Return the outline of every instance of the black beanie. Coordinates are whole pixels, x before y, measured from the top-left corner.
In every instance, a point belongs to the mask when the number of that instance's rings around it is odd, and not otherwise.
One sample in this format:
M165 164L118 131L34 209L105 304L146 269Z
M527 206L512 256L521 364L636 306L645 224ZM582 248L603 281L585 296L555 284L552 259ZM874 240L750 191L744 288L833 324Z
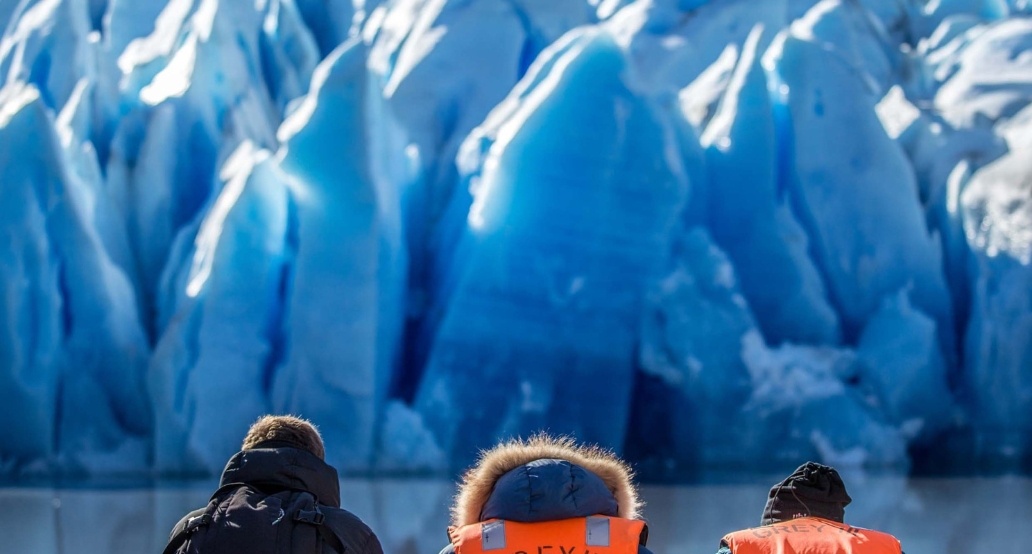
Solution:
M812 516L842 522L844 518L844 508L852 501L841 478L834 468L813 462L807 462L798 468L782 482L771 488L761 521L761 525L768 525L800 517Z

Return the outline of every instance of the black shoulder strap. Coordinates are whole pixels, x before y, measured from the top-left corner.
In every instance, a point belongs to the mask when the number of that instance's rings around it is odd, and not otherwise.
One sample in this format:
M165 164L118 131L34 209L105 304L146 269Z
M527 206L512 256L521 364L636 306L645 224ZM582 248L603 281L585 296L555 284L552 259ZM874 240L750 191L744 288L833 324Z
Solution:
M332 547L334 551L341 554L346 551L341 540L331 526L325 525L325 517L320 509L318 504L314 503L311 510L299 510L295 516L295 521L309 524L314 526L324 541Z
M244 483L238 482L228 483L220 487L213 493L205 510L201 515L190 518L181 530L174 535L164 549L162 554L174 554L188 539L199 527L210 524L223 495L230 490L234 490L242 486L248 486Z
M325 525L319 525L317 528L318 532L322 535L324 541L332 547L334 551L340 554L344 554L346 549L334 530Z
M186 541L189 535L189 534L184 531L180 531L173 536L168 543L162 553L163 554L174 554Z
M214 499L212 499L202 514L189 518L183 528L171 538L163 551L163 554L173 554L178 550L199 527L207 525L211 522L213 514L217 508L218 502Z

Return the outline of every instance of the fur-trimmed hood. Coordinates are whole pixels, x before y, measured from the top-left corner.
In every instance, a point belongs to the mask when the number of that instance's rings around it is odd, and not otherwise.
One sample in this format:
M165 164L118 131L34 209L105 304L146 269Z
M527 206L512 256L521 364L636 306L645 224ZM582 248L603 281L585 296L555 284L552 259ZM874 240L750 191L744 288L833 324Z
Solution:
M451 511L453 525L458 527L480 521L485 505L509 501L505 498L499 499L500 495L512 495L513 491L495 491L499 480L517 468L524 468L526 472L538 472L561 463L569 476L568 482L558 484L568 493L580 487L588 487L593 482L601 481L611 498L597 498L608 496L599 486L599 494L591 493L593 502L608 502L615 505L613 515L629 519L638 519L641 503L633 479L633 472L629 465L610 451L594 446L577 445L572 438L538 434L526 440L515 439L482 452L478 461L463 477ZM521 486L517 492L524 495L528 503L532 501L540 504L541 491L531 492L528 486ZM578 471L584 478L577 478ZM536 481L526 481L528 485Z

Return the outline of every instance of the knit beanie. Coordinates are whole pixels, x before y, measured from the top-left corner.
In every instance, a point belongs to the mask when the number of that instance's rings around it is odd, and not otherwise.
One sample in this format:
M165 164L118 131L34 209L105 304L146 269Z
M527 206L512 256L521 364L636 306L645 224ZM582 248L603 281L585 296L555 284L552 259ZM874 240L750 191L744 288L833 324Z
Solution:
M768 525L801 517L813 516L840 522L844 520L844 508L852 501L841 478L834 468L813 462L807 462L798 468L784 480L771 488L761 519L761 525Z

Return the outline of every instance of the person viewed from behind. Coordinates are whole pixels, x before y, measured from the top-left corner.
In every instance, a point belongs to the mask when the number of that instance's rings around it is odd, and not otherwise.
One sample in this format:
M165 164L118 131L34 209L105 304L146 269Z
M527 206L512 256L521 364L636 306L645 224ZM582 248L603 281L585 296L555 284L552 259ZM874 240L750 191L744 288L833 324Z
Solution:
M759 527L737 531L724 536L717 554L764 554L787 553L828 554L901 554L900 541L889 534L844 524L844 509L852 501L841 478L835 468L808 461L782 481L771 488Z
M220 486L207 505L184 516L172 530L164 554L206 554L244 552L252 554L327 554L332 553L383 554L378 538L359 518L340 507L338 471L324 462L325 449L321 436L311 422L292 416L263 416L253 424L244 439L241 451L230 458L222 474Z
M538 434L525 441L517 439L498 445L482 453L477 463L465 473L451 511L452 523L448 530L451 542L440 553L449 554L651 554L645 546L648 528L639 516L640 501L633 481L633 473L629 466L610 451L593 446L577 445L572 438Z

